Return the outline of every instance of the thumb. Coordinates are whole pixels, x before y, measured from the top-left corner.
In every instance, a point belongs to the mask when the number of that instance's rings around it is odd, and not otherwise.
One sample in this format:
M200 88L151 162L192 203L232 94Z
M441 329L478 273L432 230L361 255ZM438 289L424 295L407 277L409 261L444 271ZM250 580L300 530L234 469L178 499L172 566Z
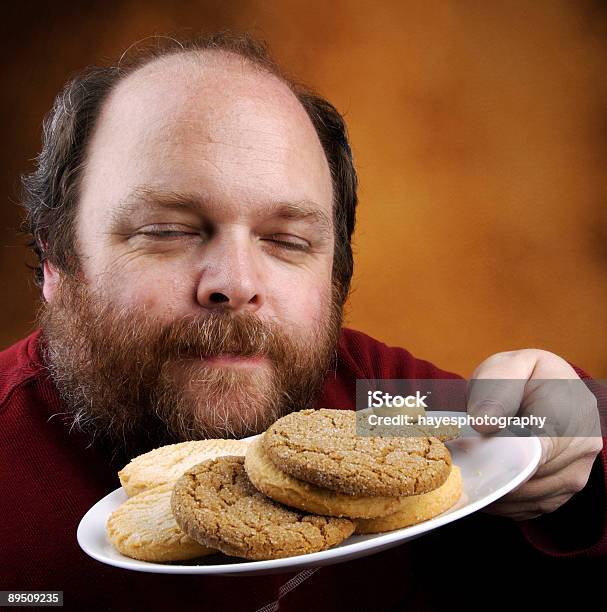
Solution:
M472 416L476 417L478 422L471 425L481 433L494 433L503 427L498 421L499 417L515 416L518 412L522 402L526 383L529 376L529 364L517 357L516 353L501 353L490 357L479 365L473 374L473 378L469 381L467 391L467 412ZM484 422L479 421L485 416Z
M513 380L473 379L468 386L467 412L478 420L470 424L481 433L494 433L504 427L503 417L515 416L518 412L523 396L525 381Z

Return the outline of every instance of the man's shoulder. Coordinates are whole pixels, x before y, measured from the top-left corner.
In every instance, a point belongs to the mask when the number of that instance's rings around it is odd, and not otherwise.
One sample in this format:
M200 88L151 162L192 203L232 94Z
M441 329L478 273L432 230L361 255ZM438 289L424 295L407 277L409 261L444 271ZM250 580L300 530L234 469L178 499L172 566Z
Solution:
M37 330L0 352L0 406L2 406L7 399L16 388L40 374L42 368L42 364L39 353L38 346L41 330Z
M456 374L442 369L427 360L417 358L406 349L402 347L391 346L360 331L345 327L341 329L339 344L339 359L360 378L414 378L418 379L451 378L461 378Z

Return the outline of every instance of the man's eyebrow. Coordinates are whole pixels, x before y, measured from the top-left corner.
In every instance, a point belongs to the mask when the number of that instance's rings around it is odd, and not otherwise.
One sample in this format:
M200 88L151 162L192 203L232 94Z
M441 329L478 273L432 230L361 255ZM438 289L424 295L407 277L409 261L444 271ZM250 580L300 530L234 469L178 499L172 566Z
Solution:
M273 202L268 205L267 216L276 218L298 220L309 220L318 225L323 232L330 234L332 225L332 222L329 216L321 207L314 203L304 200L305 201L283 202Z
M119 202L112 212L112 217L118 219L136 212L142 209L161 208L187 209L200 210L200 205L198 199L188 194L169 191L159 190L147 187L137 187Z
M115 219L121 219L132 214L141 209L159 209L163 208L189 210L196 212L206 212L210 203L203 198L192 194L161 190L145 187L138 187L129 193L114 209L110 215ZM312 221L325 233L330 234L332 230L332 221L330 215L317 204L307 200L290 202L272 201L263 209L263 216L269 218L277 218L293 220Z

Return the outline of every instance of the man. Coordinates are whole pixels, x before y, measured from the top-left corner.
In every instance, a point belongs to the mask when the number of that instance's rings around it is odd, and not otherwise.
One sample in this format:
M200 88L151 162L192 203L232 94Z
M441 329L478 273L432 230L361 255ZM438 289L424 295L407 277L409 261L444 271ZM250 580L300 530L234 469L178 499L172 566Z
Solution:
M540 549L551 555L604 555L604 459L600 437L544 438L541 464L533 478L490 509L502 517L477 516L408 545L362 560L305 573L229 579L132 573L102 565L81 553L74 538L78 521L91 505L117 486L115 471L134 455L164 443L208 437L241 437L259 432L288 411L309 407L354 408L356 378L451 378L455 376L340 325L353 267L350 243L356 207L356 177L342 119L330 104L286 79L254 40L223 36L143 56L121 68L91 70L64 88L45 124L43 149L35 172L26 178L24 203L40 267L38 274L44 298L38 331L0 354L0 394L2 494L2 589L63 589L67 606L91 608L243 610L388 609L440 606L441 598L427 576L447 558L449 547L479 537L477 555L488 555L488 543L532 566ZM526 350L497 354L479 366L474 377L524 379L578 378L574 369L562 359L546 351ZM509 401L485 394L475 399L470 411L515 414L529 408L525 393ZM580 419L597 419L596 401L589 391L579 406ZM510 519L535 519L518 525Z

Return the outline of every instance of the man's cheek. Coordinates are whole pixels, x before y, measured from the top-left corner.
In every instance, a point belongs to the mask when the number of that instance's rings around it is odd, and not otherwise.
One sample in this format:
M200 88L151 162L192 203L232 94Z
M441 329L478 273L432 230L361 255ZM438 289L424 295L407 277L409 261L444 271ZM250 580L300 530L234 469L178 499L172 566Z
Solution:
M173 270L157 266L156 269L132 269L126 270L116 269L97 277L95 285L104 297L113 304L122 306L157 317L170 319L189 308L193 305L196 286L193 279L184 279L182 275Z
M285 314L284 320L293 322L295 330L300 330L307 327L311 327L328 311L330 302L330 285L325 287L318 283L299 283L295 282L276 287L276 292L282 309Z

